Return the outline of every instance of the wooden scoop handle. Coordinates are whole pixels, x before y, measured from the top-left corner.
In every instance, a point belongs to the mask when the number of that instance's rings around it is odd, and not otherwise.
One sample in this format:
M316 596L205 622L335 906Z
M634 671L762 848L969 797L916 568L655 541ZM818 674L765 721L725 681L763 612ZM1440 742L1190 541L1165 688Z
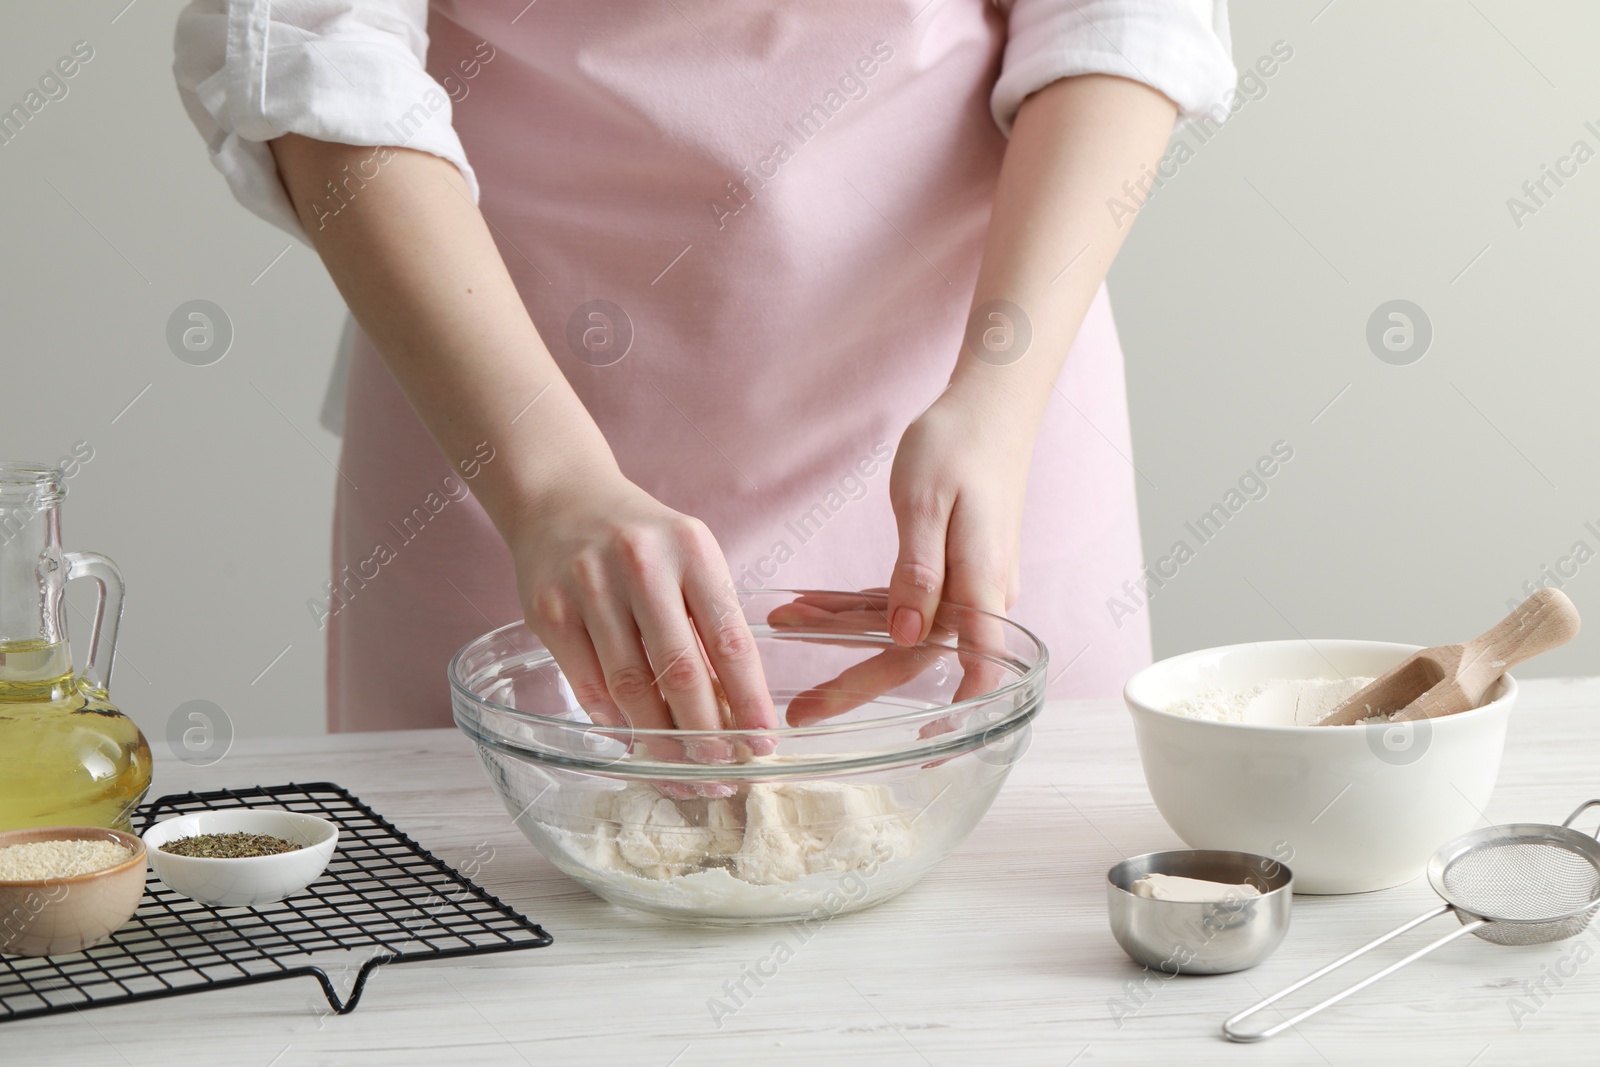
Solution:
M1483 680L1485 688L1503 673L1535 656L1566 643L1579 634L1580 620L1576 607L1565 594L1553 588L1543 588L1534 593L1489 631L1469 642L1463 649L1462 672Z

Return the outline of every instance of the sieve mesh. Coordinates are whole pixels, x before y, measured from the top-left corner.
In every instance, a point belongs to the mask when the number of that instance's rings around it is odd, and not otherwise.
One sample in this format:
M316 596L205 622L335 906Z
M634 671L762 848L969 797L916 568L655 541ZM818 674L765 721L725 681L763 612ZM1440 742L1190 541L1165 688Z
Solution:
M1532 923L1490 922L1472 931L1478 938L1505 946L1529 946L1551 943L1571 938L1582 932L1594 914L1596 909L1592 909L1561 920ZM1471 921L1463 912L1457 911L1456 915L1463 922Z
M1504 945L1532 945L1564 939L1584 930L1600 900L1600 870L1587 854L1548 838L1520 835L1481 842L1457 856L1447 865L1440 879L1445 897L1461 911L1492 921L1474 932L1481 938Z

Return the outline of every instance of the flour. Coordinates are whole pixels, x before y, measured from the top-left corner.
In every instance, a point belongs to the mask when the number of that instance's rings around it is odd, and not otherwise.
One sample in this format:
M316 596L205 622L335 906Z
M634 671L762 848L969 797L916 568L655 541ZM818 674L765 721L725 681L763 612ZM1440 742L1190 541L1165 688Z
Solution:
M1274 679L1243 690L1208 688L1200 690L1190 698L1169 705L1164 709L1170 713L1203 720L1277 726L1315 726L1341 703L1373 681L1371 677L1340 678ZM1385 721L1383 716L1375 716L1361 722Z
M759 782L741 785L734 797L670 799L647 782L583 778L587 788L568 791L547 815L530 804L514 816L519 826L558 868L611 901L697 921L738 922L834 915L894 895L914 883L927 869L930 855L940 856L938 820L917 821L954 781L913 812L886 785L822 780ZM814 753L753 755L741 764L744 768L813 762L826 758ZM724 725L734 722L726 695L718 679L711 680ZM569 714L584 715L564 677L559 679ZM829 757L841 761L865 754L846 752ZM615 757L626 754L627 746L616 742ZM935 773L924 768L921 786Z
M875 897L915 880L921 868L908 862L916 845L916 829L887 786L823 781L753 783L733 797L673 800L642 781L586 797L583 810L560 825L538 824L542 836L556 847L551 860L614 899L677 911L752 918L841 910L841 887L859 886L864 896L868 877Z

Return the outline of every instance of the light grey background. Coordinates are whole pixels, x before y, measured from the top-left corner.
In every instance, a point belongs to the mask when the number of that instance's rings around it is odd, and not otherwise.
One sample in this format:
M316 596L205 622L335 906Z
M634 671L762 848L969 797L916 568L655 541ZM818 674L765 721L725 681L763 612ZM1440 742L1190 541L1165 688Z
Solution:
M1113 275L1112 292L1127 355L1146 554L1152 563L1181 537L1198 550L1150 603L1158 656L1226 641L1307 635L1443 642L1479 632L1579 540L1600 552L1600 499L1594 462L1597 308L1594 292L1600 158L1591 161L1518 229L1505 202L1580 139L1600 151L1600 71L1592 61L1600 10L1579 0L1528 7L1505 0L1241 2L1233 4L1235 54L1242 70L1285 41L1294 57L1151 198ZM235 206L179 105L168 69L176 2L8 5L0 45L0 103L19 99L76 40L91 42L96 56L0 155L5 383L0 399L0 455L55 460L86 440L95 456L72 481L64 528L69 546L107 552L124 568L130 592L113 695L159 744L174 708L207 699L227 710L242 737L322 730L323 638L305 604L325 580L337 441L316 423L343 307L313 254ZM177 305L199 297L224 307L237 333L230 353L212 367L186 366L167 349L166 320ZM1435 334L1425 358L1404 367L1380 362L1365 342L1368 315L1392 298L1417 303ZM1295 454L1208 544L1184 530L1281 439ZM1600 627L1524 673L1595 673ZM1565 586L1585 608L1597 561Z
M1600 33L1600 6L1575 2L1523 5L1497 0L1394 2L1234 3L1234 54L1241 70L1284 40L1295 52L1240 114L1151 199L1114 271L1111 287L1128 363L1147 561L1156 558L1277 439L1291 443L1296 455L1270 482L1270 495L1245 507L1152 601L1157 656L1239 640L1318 635L1444 644L1481 632L1506 612L1506 602L1581 541L1600 553L1600 480L1596 466L1596 236L1600 229L1600 157L1590 161L1518 229L1505 202L1581 139L1600 152L1600 77L1589 48ZM1431 350L1410 367L1382 363L1365 344L1366 319L1378 305L1399 297L1421 305L1434 325ZM1596 673L1600 614L1578 642L1522 669L1528 675ZM1600 613L1597 560L1564 587L1580 608Z

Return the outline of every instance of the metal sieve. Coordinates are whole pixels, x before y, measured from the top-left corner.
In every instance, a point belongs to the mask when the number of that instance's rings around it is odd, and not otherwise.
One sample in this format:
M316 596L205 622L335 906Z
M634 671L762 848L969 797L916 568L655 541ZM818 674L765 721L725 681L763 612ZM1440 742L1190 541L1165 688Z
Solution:
M1501 945L1524 946L1560 941L1582 932L1600 907L1600 841L1571 827L1585 811L1600 804L1600 798L1582 803L1561 825L1522 823L1487 827L1459 836L1439 848L1426 869L1431 886L1446 903L1400 926L1228 1019L1223 1025L1223 1034L1233 1041L1250 1042L1272 1037L1467 933ZM1461 927L1300 1013L1259 1032L1243 1030L1237 1025L1256 1013L1387 942L1445 913L1455 913Z

